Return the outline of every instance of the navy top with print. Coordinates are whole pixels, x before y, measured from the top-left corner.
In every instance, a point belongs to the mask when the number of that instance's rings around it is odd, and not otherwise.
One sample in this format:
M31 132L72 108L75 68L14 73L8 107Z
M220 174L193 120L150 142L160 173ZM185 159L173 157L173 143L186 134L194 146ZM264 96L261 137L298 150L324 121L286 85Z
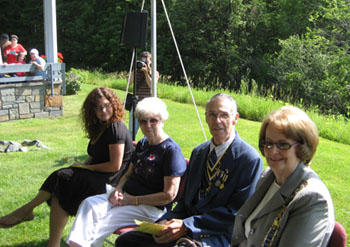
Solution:
M184 157L178 144L172 139L170 137L159 144L155 145L150 145L146 137L145 137L138 142L138 143L131 159L133 166L133 170L132 174L124 185L124 191L132 195L144 195L162 192L164 187L164 176L182 176L186 170L186 163Z

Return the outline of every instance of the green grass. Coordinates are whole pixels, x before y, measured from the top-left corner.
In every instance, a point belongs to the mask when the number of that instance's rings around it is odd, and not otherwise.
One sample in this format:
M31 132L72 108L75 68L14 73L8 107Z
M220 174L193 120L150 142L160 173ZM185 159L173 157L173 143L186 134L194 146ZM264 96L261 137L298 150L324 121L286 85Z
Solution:
M82 89L77 96L64 96L64 116L55 118L37 119L31 119L0 123L0 140L10 140L21 142L26 139L32 140L38 139L51 148L47 150L32 150L26 153L0 153L0 193L1 197L0 206L0 215L7 214L33 197L37 192L45 178L56 169L70 165L64 162L64 157L78 157L81 161L86 157L87 139L82 131L79 117L79 111L82 103L86 96L96 85L82 84ZM350 173L349 169L350 151L350 146L321 138L320 145L312 166L329 188L334 202L336 218L346 229L349 236L350 233L350 206L349 202ZM205 140L194 108L191 104L181 103L169 99L165 99L170 115L169 119L165 124L165 130L181 147L185 157L189 157L193 148ZM49 207L44 203L35 210L35 217L33 221L24 223L10 229L0 229L0 247L40 247L46 246L49 233ZM240 118L237 127L240 136L256 148L260 123ZM204 107L200 104L199 111L206 134L209 139L210 135L204 119ZM63 234L63 240L67 237L74 218L71 218ZM115 90L120 97L124 99L125 91ZM138 132L137 139L142 137L141 131ZM126 125L128 121L128 114L125 119ZM241 101L237 99L239 106Z
M265 116L270 112L288 103L280 101L274 100L270 97L262 97L256 96L260 92L256 89L249 93L247 89L244 89L246 83L242 82L241 84L244 94L239 94L223 90L210 91L206 91L199 89L192 89L196 104L200 106L205 106L205 104L210 97L216 93L223 92L231 95L238 101L238 110L242 118L257 121L262 121ZM341 143L350 144L350 122L342 116L336 115L323 116L318 113L318 106L305 110L301 102L297 107L304 109L313 120L318 127L320 136L330 140L333 140ZM118 74L112 73L108 74L97 71L91 72L83 70L77 70L73 69L82 79L84 83L95 85L102 85L116 89L125 90L126 87L127 77L125 73ZM192 104L192 99L189 92L188 87L172 85L162 83L158 83L157 88L157 96L164 99L170 99L177 102ZM132 93L132 85L128 90Z

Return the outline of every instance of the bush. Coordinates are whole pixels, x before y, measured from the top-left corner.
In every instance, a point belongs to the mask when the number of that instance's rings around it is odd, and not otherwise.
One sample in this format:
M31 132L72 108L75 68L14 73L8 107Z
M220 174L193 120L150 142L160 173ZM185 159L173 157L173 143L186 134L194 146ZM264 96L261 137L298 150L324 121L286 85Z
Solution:
M274 70L278 83L276 87L280 90L285 92L285 97L279 97L283 100L294 103L303 102L303 106L309 108L317 107L320 112L324 114L341 114L349 118L350 102L350 74L348 73L350 66L350 60L346 49L337 48L331 41L319 36L306 36L302 37L296 36L291 36L288 40L280 41L281 51L275 61L274 66Z
M72 95L77 94L77 92L81 90L81 78L74 70L70 70L70 71L66 73L66 94L68 95Z

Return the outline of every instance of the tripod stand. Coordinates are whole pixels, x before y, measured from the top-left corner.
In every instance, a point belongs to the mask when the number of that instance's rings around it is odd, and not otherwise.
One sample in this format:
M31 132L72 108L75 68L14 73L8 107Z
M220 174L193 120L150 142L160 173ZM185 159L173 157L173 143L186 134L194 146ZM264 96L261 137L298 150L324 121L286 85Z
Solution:
M156 79L157 63L157 56L156 41L157 43L156 34L156 0L151 0L151 43L152 63L152 84L151 88L153 97L157 97ZM163 7L171 33L173 40L180 62L186 81L196 112L205 140L207 141L206 133L202 124L196 104L192 91L187 75L181 56L175 37L170 21L164 1L165 0L161 0ZM136 66L136 57L135 57L136 52L134 49L133 59L135 56L134 62L134 69ZM127 93L130 81L131 67L130 68L127 89ZM145 0L143 0L141 10L142 12L143 10ZM134 77L134 88L136 87L135 80L135 74ZM133 64L133 62L130 63ZM134 134L133 137L134 139Z

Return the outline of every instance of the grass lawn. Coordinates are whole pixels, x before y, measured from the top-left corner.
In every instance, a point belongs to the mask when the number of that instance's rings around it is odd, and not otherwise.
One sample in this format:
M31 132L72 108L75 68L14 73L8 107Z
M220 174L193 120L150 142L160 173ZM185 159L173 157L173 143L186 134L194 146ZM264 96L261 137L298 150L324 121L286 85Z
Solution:
M56 169L70 165L64 161L65 157L77 157L80 161L86 157L87 139L82 131L79 116L79 111L83 101L88 93L96 86L83 83L82 88L78 95L70 96L64 96L64 116L55 118L33 119L0 123L0 140L10 140L20 142L27 139L32 140L37 139L49 146L49 150L32 149L25 153L0 153L0 193L1 197L0 206L0 216L8 213L32 198L37 192L45 178ZM336 218L347 230L348 235L350 235L350 196L350 173L349 169L350 151L350 146L322 139L312 166L326 184L331 192L335 208ZM168 100L164 100L168 106L170 116L164 127L165 131L180 145L185 157L190 157L191 151L195 146L205 141L194 107L189 104L183 104ZM24 223L10 229L0 229L0 247L42 247L46 246L49 233L49 207L44 203L35 210L35 217L33 221ZM256 148L260 123L243 119L240 119L236 127L241 137ZM210 138L210 134L206 125L204 117L204 108L199 106L199 112L207 137ZM72 217L63 234L63 240L68 235L73 219ZM116 90L117 94L123 99L125 92ZM138 132L137 139L142 137L141 131ZM128 123L128 113L124 122Z

